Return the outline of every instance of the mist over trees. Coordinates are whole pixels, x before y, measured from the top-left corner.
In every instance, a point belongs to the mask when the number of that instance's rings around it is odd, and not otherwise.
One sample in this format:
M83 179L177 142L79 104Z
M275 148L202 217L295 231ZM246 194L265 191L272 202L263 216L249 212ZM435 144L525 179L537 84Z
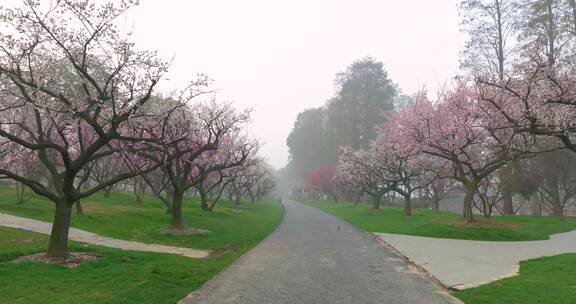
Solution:
M342 146L349 146L355 150L368 147L376 137L375 127L384 121L383 113L394 109L394 104L400 93L398 87L388 76L383 63L367 56L350 64L345 71L336 74L335 83L335 96L328 100L323 107L308 109L300 113L287 140L290 154L290 159L287 167L293 176L302 176L307 172L312 172L315 168L325 166L336 166L338 159L338 149Z
M296 178L310 175L316 167L337 165L333 179L340 187L340 193L364 193L373 198L374 208L378 208L383 195L394 193L404 198L405 215L411 215L411 198L426 199L434 210L439 208L438 202L452 192L463 193L461 212L466 222L473 222L475 212L488 217L494 214L514 215L521 209L530 209L533 214L550 214L563 218L567 208L574 203L574 158L576 131L576 2L568 0L464 0L460 2L461 28L468 38L460 59L461 71L432 98L425 92L416 92L413 99L400 95L399 89L387 76L382 64L371 58L362 59L350 65L347 70L336 77L337 94L322 107L308 110L301 114L288 140L291 156L288 168ZM306 178L294 187L306 192L323 193L324 198L335 197ZM308 163L302 161L304 153L309 153Z

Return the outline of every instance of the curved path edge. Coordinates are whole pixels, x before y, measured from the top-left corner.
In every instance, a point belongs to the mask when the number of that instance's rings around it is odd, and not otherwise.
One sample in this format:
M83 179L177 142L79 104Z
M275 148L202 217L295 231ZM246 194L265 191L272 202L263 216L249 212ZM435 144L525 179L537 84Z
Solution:
M191 258L204 258L210 256L210 251L195 249L170 246L155 244L150 244L138 242L121 240L107 237L75 228L70 228L69 235L69 239L80 242L117 249L147 252L176 254ZM52 227L51 223L41 221L7 214L0 212L0 226L2 226L24 230L50 235Z
M423 269L441 282L446 287L453 290L461 290L476 287L518 274L521 261L542 257L557 255L565 253L576 253L576 231L567 232L551 235L549 240L527 241L481 241L435 238L374 232L373 234L409 261Z

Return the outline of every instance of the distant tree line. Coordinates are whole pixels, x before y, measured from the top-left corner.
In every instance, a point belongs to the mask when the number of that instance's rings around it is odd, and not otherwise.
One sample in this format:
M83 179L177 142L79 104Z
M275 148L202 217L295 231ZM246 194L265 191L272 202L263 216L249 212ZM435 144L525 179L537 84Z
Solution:
M330 99L321 107L308 109L300 113L287 140L290 156L289 163L287 169L293 177L301 177L314 175L314 171L326 171L328 167L335 167L338 160L338 149L342 146L349 146L355 149L367 148L376 137L375 127L384 122L383 113L392 110L400 94L398 87L389 77L382 63L369 56L354 62L344 71L337 74L334 82L336 91L335 96Z
M382 195L394 193L404 198L405 215L411 215L411 199L418 195L427 197L434 208L438 210L438 201L454 190L464 193L462 215L467 222L473 222L475 210L487 217L496 213L512 215L527 204L535 215L545 212L562 218L576 195L576 39L576 2L572 0L463 0L460 4L462 28L469 38L461 56L461 72L433 98L429 98L427 92L418 92L410 102L400 104L396 87L388 80L386 94L377 95L369 84L351 82L354 91L339 85L337 94L325 107L302 113L288 142L291 154L291 165L297 174L315 170L319 165L331 165L337 152L338 164L333 183L372 197L378 209ZM301 188L323 192L326 183L313 183L305 179ZM354 63L344 75L357 75ZM321 125L323 132L303 131ZM338 78L337 83L346 83L349 77ZM312 157L305 164L305 152ZM330 120L339 122L337 128Z

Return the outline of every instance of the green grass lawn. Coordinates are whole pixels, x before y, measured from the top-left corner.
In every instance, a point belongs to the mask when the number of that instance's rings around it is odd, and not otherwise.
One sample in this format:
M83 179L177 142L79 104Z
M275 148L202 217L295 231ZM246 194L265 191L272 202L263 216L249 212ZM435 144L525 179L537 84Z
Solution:
M554 217L517 216L494 216L488 221L477 215L478 224L473 225L467 225L463 223L458 215L446 212L438 212L427 209L415 209L412 217L403 216L401 208L393 207L384 207L380 210L374 211L369 204L361 204L355 205L345 202L305 201L310 205L341 218L367 231L402 234L420 236L457 239L478 240L505 241L546 240L552 234L576 230L576 218L567 218L564 222Z
M211 230L207 235L175 235L163 234L160 230L170 224L170 217L164 213L161 203L150 196L142 203L136 203L130 193L116 192L106 199L97 194L84 202L86 215L74 216L72 226L105 235L122 239L214 250L214 255L205 259L192 259L176 255L147 253L119 250L71 242L71 251L87 251L103 253L104 256L94 261L85 262L72 270L61 266L34 262L11 263L16 257L46 251L49 236L13 229L0 227L0 303L175 303L226 267L275 229L282 216L282 206L275 202L245 203L237 209L226 203L220 204L213 213L201 211L196 201L190 199L185 202L184 217L186 226ZM15 204L13 189L0 188L0 211L47 221L52 219L53 204L41 198L36 197L22 205Z
M228 250L253 244L262 239L262 235L270 232L271 228L276 226L281 215L281 206L274 202L252 204L244 201L239 207L234 207L225 201L219 202L212 213L202 211L196 199L184 198L183 221L186 226L208 230L212 233L193 235L178 235L162 233L162 229L170 225L170 216L164 213L164 207L159 200L151 196L147 196L142 203L136 202L133 193L117 191L113 193L107 198L100 194L96 194L82 202L85 214L80 216L73 214L72 223L73 227L111 237L128 240L201 249L222 250ZM53 203L39 196L35 196L23 205L14 204L16 200L14 188L0 187L0 212L51 222L53 218L54 207Z
M483 303L500 304L563 304L576 303L576 254L564 254L556 256L540 258L521 262L520 275L513 277L504 279L479 287L453 293L467 304L478 304Z
M563 222L553 217L543 217L521 216L494 217L488 221L478 217L480 224L473 226L463 225L458 215L445 212L437 212L426 209L416 209L412 217L402 216L402 209L395 207L385 207L378 211L371 210L371 205L367 204L354 205L346 202L306 201L306 203L339 217L367 231L392 233L433 237L476 240L509 241L536 240L548 239L549 235L576 229L576 219L570 217ZM561 304L576 303L576 254L565 254L556 256L540 258L521 262L520 275L504 279L479 287L457 292L453 294L467 304Z

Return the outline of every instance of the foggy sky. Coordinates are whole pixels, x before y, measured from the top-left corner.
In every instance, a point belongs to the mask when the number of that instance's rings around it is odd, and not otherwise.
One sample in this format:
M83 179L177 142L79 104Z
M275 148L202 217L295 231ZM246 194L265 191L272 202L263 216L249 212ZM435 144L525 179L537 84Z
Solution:
M168 90L182 85L199 73L208 74L213 80L219 99L233 101L238 107L254 109L251 132L264 142L263 153L276 168L284 167L288 158L287 137L299 112L307 108L319 106L334 94L333 80L336 73L345 69L352 61L369 55L383 62L390 77L408 95L425 86L431 93L455 75L458 65L458 53L463 45L463 36L458 29L457 0L292 0L288 1L268 0L213 0L209 1L191 0L140 0L139 6L131 12L130 25L138 48L157 49L164 58L174 58L169 77L171 82L165 82L161 88ZM12 3L21 1L7 0Z

